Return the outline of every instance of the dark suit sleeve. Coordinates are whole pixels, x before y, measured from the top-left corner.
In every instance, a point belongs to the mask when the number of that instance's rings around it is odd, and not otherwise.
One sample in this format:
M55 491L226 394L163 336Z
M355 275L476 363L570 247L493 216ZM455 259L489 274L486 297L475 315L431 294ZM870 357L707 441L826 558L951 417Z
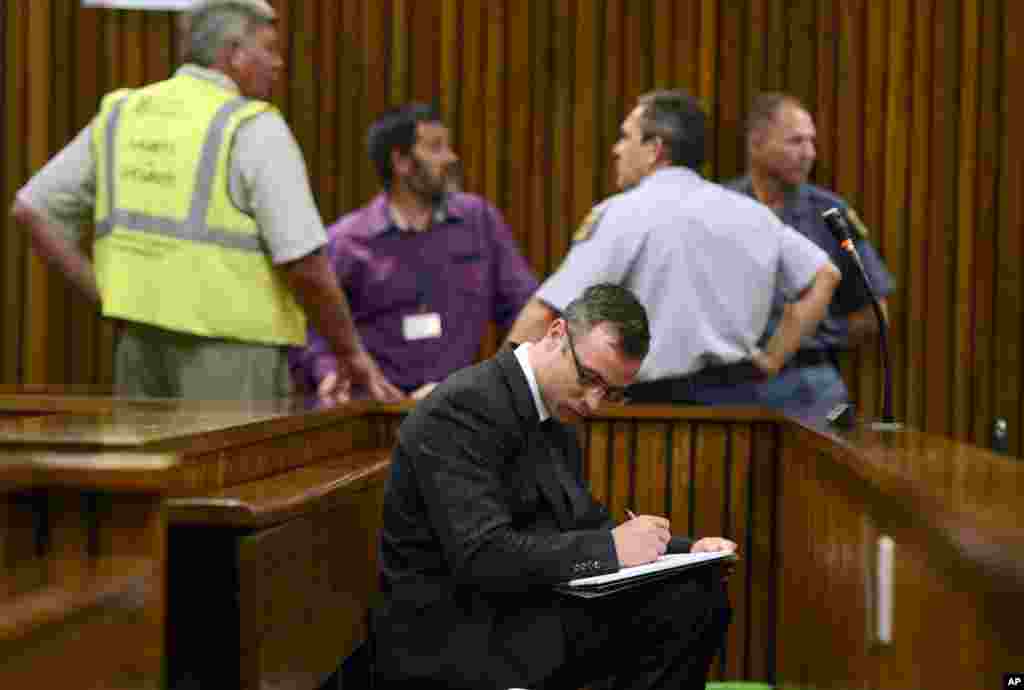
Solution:
M411 434L399 451L407 455L429 520L441 544L448 566L457 580L489 591L514 591L617 570L618 564L610 531L603 525L595 524L593 529L561 531L544 503L531 523L524 526L513 514L509 501L521 488L511 479L524 464L535 460L526 456L522 431L495 421L503 418L501 411L481 409L478 401L438 405L426 419L419 433Z
M575 475L582 484L582 456L577 434L571 427L567 427L568 447L569 451L568 455L571 459L570 464ZM667 553L689 553L694 541L689 537L673 536L668 544ZM593 515L599 516L609 531L618 524L613 520L605 507L593 500L591 510Z

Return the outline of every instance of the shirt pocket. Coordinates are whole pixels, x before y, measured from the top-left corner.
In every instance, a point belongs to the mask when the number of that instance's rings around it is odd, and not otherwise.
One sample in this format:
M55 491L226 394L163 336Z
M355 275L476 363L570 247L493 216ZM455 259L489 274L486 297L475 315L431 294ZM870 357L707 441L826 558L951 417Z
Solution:
M489 292L489 279L488 262L485 256L480 250L453 251L449 255L448 275L446 277L448 282L463 299L467 298L481 300L485 299Z

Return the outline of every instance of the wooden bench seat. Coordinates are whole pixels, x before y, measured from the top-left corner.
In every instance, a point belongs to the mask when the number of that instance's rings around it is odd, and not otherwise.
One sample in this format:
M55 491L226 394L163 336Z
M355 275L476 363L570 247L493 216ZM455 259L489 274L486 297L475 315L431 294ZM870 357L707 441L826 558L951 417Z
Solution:
M366 611L377 591L377 537L380 528L384 486L390 464L390 450L384 448L352 452L255 481L218 489L207 494L169 499L168 667L171 684L193 682L202 687L266 687L317 688L366 637Z
M244 528L262 528L281 523L308 513L329 509L355 492L382 479L383 474L390 463L390 451L385 448L354 452L332 460L298 468L272 477L229 487L201 496L173 498L168 501L170 521L175 524L197 524Z

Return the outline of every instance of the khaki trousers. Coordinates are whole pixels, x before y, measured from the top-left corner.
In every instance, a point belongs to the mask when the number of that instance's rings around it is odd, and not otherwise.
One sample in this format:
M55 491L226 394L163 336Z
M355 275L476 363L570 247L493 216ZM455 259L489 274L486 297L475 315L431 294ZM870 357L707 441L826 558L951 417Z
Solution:
M208 400L256 400L277 398L289 395L291 387L286 348L282 347L208 338L166 330L141 323L122 321L115 349L114 365L115 389L118 395L130 397L203 399Z

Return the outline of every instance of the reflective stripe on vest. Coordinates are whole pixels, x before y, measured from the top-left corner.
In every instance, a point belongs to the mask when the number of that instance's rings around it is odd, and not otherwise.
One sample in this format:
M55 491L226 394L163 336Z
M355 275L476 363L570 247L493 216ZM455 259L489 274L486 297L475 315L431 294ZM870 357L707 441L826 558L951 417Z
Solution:
M113 105L106 126L106 141L107 155L106 166L109 213L96 227L96 240L112 232L115 227L122 227L133 231L161 235L187 241L206 243L232 249L263 253L265 249L258 235L247 235L221 228L206 227L206 218L210 203L218 155L226 128L232 115L250 101L241 96L228 102L219 109L210 126L200 154L195 185L187 219L183 222L173 219L125 210L117 206L115 165L116 153L116 133L121 111L126 99L121 99Z
M186 74L126 94L115 92L106 97L94 133L94 154L97 165L94 260L104 316L152 325L176 333L274 346L303 344L306 332L306 317L276 265L254 216L238 207L230 195L232 137L246 121L272 109L269 104L244 98Z

